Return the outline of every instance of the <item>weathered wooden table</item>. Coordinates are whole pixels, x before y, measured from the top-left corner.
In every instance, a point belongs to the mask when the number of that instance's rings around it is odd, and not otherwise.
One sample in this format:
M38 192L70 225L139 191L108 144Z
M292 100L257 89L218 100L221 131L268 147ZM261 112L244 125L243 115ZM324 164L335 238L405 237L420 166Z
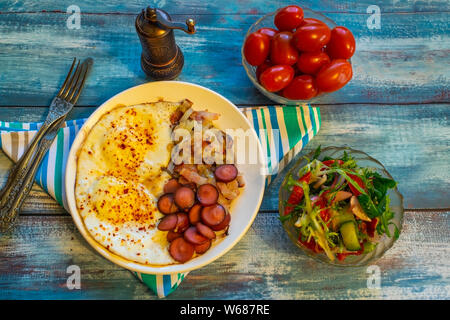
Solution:
M267 190L258 216L246 236L227 254L212 264L190 273L170 299L337 299L370 298L397 299L419 298L450 299L450 235L449 162L450 158L449 93L449 4L447 0L423 1L394 0L374 1L309 1L296 2L322 13L353 31L357 40L357 51L353 59L354 79L343 89L320 100L323 125L318 135L302 154L320 145L346 145L363 150L383 162L399 184L400 191L405 197L405 215L403 231L398 242L376 264L380 270L381 288L377 289L369 285L372 268L336 268L317 262L298 252L283 231L277 217L279 179ZM139 65L141 47L134 26L135 15L148 4L162 7L176 19L183 20L188 16L197 19L198 31L193 37L176 31L177 41L185 54L185 66L179 80L197 83L219 92L239 106L272 104L252 86L241 65L240 47L248 27L264 14L296 1L233 0L225 1L178 0L130 1L110 0L106 1L72 0L57 1L5 0L0 3L0 121L36 121L44 119L49 103L61 84L72 57L94 57L95 65L81 99L70 117L86 117L106 99L127 88L147 81ZM15 299L156 299L154 295L129 272L112 264L94 252L77 231L69 215L36 186L25 204L18 226L9 234L0 236L0 298ZM67 269L71 264L81 267L81 290L69 290L66 285ZM12 162L0 151L0 177L3 184ZM73 27L71 15L78 7L81 11L79 29ZM381 11L379 29L374 27L376 9L375 4Z

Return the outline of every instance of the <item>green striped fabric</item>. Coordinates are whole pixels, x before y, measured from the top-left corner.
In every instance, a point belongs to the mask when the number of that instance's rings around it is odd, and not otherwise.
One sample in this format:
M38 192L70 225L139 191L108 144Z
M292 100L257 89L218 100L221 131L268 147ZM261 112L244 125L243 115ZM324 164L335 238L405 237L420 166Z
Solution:
M261 142L267 165L266 171L267 175L266 185L270 184L276 176L302 149L318 132L321 124L319 108L309 106L305 104L300 106L271 106L243 108L241 110L253 126ZM35 181L60 204L67 210L67 206L65 194L64 173L70 147L86 119L68 120L64 127L60 129L56 138L42 162L36 175ZM40 127L42 123L0 122L0 148L14 161L18 160ZM157 275L140 274L136 273L137 277L160 297L165 297L176 289L187 274Z

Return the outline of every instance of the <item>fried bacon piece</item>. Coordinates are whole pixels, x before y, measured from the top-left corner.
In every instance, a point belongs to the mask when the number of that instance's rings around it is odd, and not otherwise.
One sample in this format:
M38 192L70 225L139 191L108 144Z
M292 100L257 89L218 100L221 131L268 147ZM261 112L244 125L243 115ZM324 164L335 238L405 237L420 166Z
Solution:
M208 181L208 179L199 175L197 171L192 169L188 167L183 166L179 172L180 175L190 182L193 182L197 184L198 185L206 184Z
M210 120L210 121L219 119L219 114L206 111L194 111L190 116L191 119L198 121Z

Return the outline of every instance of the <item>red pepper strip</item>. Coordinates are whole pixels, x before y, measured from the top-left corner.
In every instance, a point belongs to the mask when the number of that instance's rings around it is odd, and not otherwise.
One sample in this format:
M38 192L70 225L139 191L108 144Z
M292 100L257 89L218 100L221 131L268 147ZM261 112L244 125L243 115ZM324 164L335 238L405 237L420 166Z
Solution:
M319 253L324 250L315 242L315 241L313 237L308 241L310 242L302 241L301 238L301 234L298 240L298 241L306 247L314 252Z
M351 174L347 174L350 178L356 182L361 188L367 192L367 190L362 180L358 176ZM349 181L348 183L349 187L352 192L355 196L357 196L361 195L361 191L360 193Z
M352 255L360 255L362 254L364 250L364 246L362 242L361 245L361 249L355 252L339 253L336 254L337 258L339 261L343 261L347 256Z
M330 219L331 215L329 209L325 209L327 205L327 200L325 197L326 193L328 193L328 191L325 191L317 200L312 203L313 206L317 206L321 209L319 213L321 217L324 222L328 222Z
M328 160L321 162L325 165L329 167L337 161L339 165L341 165L345 163L343 162L345 161L341 160L337 159L339 160Z
M376 228L378 220L377 218L372 218L371 222L365 222L367 229L367 233L370 237L374 237L374 235Z
M303 199L304 193L302 187L295 185L294 185L293 189L289 197L287 202L288 204L285 208L284 212L284 216L290 214L293 210L295 205L299 204L302 199ZM309 184L312 175L311 172L309 172L305 174L305 175L298 179L298 182L305 182Z
M320 215L322 219L325 223L329 221L330 219L330 215L331 217L329 209L323 209L320 211Z

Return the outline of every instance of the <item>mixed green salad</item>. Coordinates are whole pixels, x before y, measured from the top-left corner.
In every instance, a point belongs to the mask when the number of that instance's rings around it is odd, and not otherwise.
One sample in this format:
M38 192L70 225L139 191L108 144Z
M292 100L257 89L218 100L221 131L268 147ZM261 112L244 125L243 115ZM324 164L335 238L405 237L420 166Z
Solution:
M299 170L299 179L295 179L290 175L285 186L289 190L290 194L284 205L284 210L279 217L282 222L290 220L299 231L300 235L298 241L311 250L317 253L324 252L333 262L336 258L341 261L350 255L359 255L368 253L376 249L378 237L385 234L389 237L399 238L399 228L392 220L395 214L390 208L390 202L388 190L396 187L396 181L381 176L375 169L360 167L352 157L345 152L341 158L335 158L325 157L322 161L318 160L321 151L319 146L312 160L308 159L308 164ZM389 225L393 225L394 233L389 230Z

